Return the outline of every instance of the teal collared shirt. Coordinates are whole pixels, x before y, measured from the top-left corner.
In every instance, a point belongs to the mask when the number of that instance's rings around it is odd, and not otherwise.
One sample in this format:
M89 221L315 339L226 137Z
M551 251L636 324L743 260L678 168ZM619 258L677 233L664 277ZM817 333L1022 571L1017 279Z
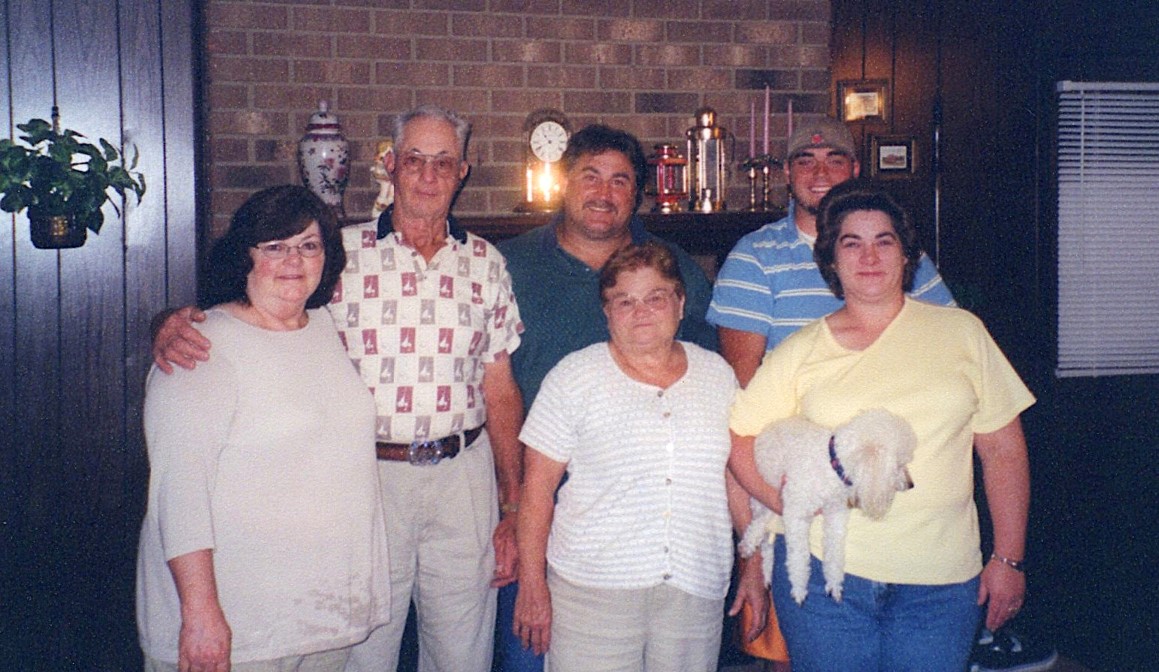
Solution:
M522 393L525 409L529 409L547 372L565 356L588 345L609 340L609 336L598 289L598 270L592 269L559 246L556 230L563 217L558 213L549 223L496 245L506 258L521 318L525 327L520 347L512 355L513 373ZM707 349L717 350L716 331L704 320L712 293L711 287L699 265L682 249L647 232L640 218L634 216L629 226L633 244L639 244L651 240L663 241L675 253L686 288L685 312L676 339L693 342Z

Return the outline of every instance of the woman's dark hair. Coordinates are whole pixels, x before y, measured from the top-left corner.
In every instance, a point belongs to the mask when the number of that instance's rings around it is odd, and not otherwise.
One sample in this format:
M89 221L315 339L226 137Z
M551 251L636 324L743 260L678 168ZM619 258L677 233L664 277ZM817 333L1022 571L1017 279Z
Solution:
M620 249L612 255L601 270L599 276L599 290L602 303L607 303L607 291L616 284L620 275L625 272L648 268L654 269L663 277L674 282L676 295L682 298L685 294L685 287L677 260L671 250L665 244L652 240L639 245L632 244Z
M915 228L910 217L893 196L881 188L863 180L852 179L833 187L819 203L817 219L817 237L814 247L814 258L824 279L835 296L844 300L844 292L835 268L836 245L844 219L851 213L857 211L878 211L888 216L901 244L905 260L903 275L903 291L908 292L912 290L915 275L922 253Z
M588 155L598 155L610 151L617 151L625 155L633 169L635 186L635 205L637 209L643 200L647 175L647 162L642 146L636 138L628 132L597 123L585 127L570 137L561 161L564 171L569 173L581 157Z
M254 194L233 214L228 231L214 243L205 265L198 305L203 308L234 301L250 304L246 293L247 279L254 266L249 250L261 243L285 239L301 233L313 222L318 223L325 250L324 265L319 286L306 302L306 308L318 308L330 302L335 284L347 262L335 213L317 196L304 186L284 185L267 188Z

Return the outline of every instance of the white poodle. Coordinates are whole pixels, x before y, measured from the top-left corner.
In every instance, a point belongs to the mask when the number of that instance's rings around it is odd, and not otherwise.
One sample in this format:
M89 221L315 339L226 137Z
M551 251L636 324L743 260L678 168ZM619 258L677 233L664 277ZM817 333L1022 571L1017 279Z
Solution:
M786 564L793 597L799 605L805 600L810 569L809 529L817 511L823 513L824 554L823 564L827 593L840 602L844 575L845 537L850 508L857 507L872 519L879 519L889 510L896 493L914 487L905 466L912 460L917 440L912 428L905 420L885 410L873 409L862 413L832 431L797 416L770 425L756 438L754 454L759 473L770 484L780 487L787 552ZM748 558L759 548L763 552L765 581L771 578L772 563L773 513L753 499L754 518L740 543L741 554Z

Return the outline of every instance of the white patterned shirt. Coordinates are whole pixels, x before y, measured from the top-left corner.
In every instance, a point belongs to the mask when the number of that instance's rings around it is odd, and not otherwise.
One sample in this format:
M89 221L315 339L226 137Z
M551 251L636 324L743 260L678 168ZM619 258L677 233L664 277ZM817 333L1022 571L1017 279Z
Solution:
M428 263L414 248L402 243L400 234L391 229L389 209L378 221L345 227L342 232L347 261L329 308L352 361L377 403L376 435L379 441L402 443L447 437L482 425L487 420L482 389L484 364L494 362L498 353L516 350L523 330L504 257L490 243L449 221L446 243Z
M666 583L693 596L721 600L727 591L733 557L732 532L725 491L725 468L730 449L728 413L737 383L731 367L719 355L682 340L689 364L684 376L666 389L638 382L622 372L612 358L606 341L569 354L547 374L519 437L529 447L558 462L567 462L568 479L559 490L547 551L547 562L561 577L576 584L614 589L639 589Z

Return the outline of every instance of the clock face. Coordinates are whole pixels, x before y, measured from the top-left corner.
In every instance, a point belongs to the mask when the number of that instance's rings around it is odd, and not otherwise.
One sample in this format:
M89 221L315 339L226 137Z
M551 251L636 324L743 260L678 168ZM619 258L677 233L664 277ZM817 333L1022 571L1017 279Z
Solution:
M532 129L529 140L531 149L535 157L544 162L552 163L558 161L566 148L568 140L568 135L564 127L559 122L548 120L537 125Z

